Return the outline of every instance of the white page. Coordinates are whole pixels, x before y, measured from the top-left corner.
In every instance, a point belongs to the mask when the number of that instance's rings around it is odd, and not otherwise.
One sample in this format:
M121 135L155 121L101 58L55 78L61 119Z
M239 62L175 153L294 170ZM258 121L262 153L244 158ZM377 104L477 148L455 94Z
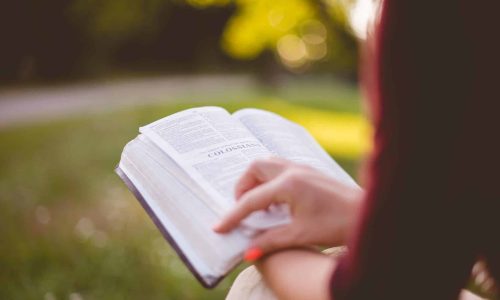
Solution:
M172 158L165 153L154 143L143 134L139 134L136 138L137 142L143 144L143 147L147 148L146 155L149 155L162 166L165 171L169 173L184 186L188 188L192 192L200 199L206 199L210 197L205 190L204 190L184 171L180 165L175 162ZM205 205L207 209L212 210L205 201Z
M234 113L233 116L246 126L271 152L277 156L285 158L291 161L308 165L317 169L328 175L343 181L349 184L357 185L355 181L341 168L303 127L280 116L271 112L257 109L243 109Z
M225 274L241 256L249 241L248 237L244 235L242 231L237 230L225 235L216 234L211 228L218 218L212 211L207 209L206 204L197 197L188 186L184 186L170 171L173 163L162 153L151 147L143 140L137 139L128 144L121 161L120 166L141 193L148 204L182 249L185 254L201 273L217 277Z
M234 194L234 188L237 182L250 163L255 159L268 157L273 154L244 126L224 109L216 107L200 107L186 110L166 117L144 127L139 128L141 132L155 143L179 165L210 197L203 199L209 202L209 207L222 217L235 203ZM254 213L245 223L248 227L261 229L289 222L288 213L284 211L263 212Z

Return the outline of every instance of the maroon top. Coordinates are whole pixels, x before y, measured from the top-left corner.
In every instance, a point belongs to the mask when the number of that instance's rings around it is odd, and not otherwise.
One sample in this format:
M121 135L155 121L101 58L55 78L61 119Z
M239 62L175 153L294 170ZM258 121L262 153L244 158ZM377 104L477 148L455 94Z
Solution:
M500 16L500 0L450 1L385 0L376 37L371 71L366 78L375 122L375 146L368 169L367 196L361 219L350 245L350 253L341 260L331 282L332 296L335 300L355 299L457 299L461 288L466 284L475 261L480 257L484 258L492 275L500 283L500 132Z

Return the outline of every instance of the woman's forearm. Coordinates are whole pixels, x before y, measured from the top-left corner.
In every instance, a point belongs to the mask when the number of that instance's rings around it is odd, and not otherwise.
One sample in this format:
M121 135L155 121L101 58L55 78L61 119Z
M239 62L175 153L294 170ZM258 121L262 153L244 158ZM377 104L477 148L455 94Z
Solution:
M302 299L330 299L329 282L334 270L336 266L336 260L330 256L308 250L300 249L288 249L272 254L260 260L256 265L267 284L273 291L279 299L301 300ZM458 300L482 300L482 298L463 289Z
M336 264L335 259L326 255L308 250L300 249L290 249L274 253L264 258L256 265L268 285L280 299L329 299L329 281Z

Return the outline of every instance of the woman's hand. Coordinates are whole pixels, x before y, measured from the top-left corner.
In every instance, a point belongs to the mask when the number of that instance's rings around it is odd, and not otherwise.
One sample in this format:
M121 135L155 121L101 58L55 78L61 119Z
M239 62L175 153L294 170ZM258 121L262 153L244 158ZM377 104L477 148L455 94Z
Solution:
M285 203L289 205L292 216L292 223L268 230L255 237L250 248L260 252L256 256L280 249L298 246L312 245L335 246L344 244L356 217L361 198L362 190L358 187L346 184L331 178L312 168L287 161L282 159L273 158L265 160L259 160L253 163L239 181L236 187L236 197L238 201L234 209L213 229L217 232L224 233L233 229L246 217L253 212L267 208L273 204Z

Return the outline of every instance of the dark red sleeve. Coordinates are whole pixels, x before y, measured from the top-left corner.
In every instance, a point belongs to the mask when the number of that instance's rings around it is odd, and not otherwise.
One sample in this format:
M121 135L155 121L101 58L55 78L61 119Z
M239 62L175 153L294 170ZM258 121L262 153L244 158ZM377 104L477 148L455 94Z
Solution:
M420 1L385 0L378 32L374 63L375 83L370 93L375 119L375 146L369 166L367 197L356 233L349 245L351 251L340 263L331 281L333 299L337 300L370 299L457 299L459 292L469 277L471 267L479 256L488 256L493 273L498 274L498 263L500 239L498 218L500 197L498 180L500 170L498 141L500 134L499 117L499 47L495 46L500 26L494 12L498 12L498 1Z

